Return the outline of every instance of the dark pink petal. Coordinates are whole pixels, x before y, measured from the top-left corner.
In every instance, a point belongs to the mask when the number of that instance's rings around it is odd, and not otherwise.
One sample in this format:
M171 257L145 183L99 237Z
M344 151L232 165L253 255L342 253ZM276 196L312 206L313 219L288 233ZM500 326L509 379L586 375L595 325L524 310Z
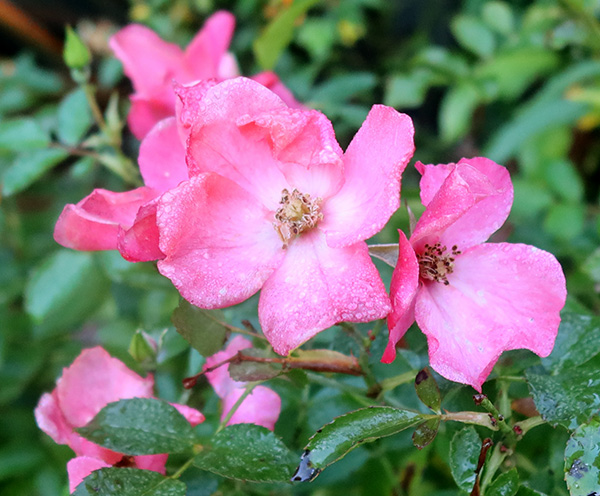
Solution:
M560 265L552 254L527 245L502 243L498 244L489 243L474 247L456 258L454 270L448 277L449 285L433 282L425 283L417 297L415 312L417 323L428 338L430 361L433 368L447 379L472 385L479 391L502 352L506 350L526 348L541 356L547 356L552 350L566 296L565 279Z
M141 455L133 457L135 464L137 468L145 470L149 470L160 473L164 475L166 471L165 469L167 460L168 458L168 454L160 454L156 455Z
M326 243L324 234L316 228L293 240L288 247L284 261L263 286L259 302L259 318L263 331L276 352L285 355L321 331L339 322L366 322L385 317L390 309L389 299L378 273L369 256L366 243L359 243L343 248L330 248Z
M424 164L419 161L415 164L415 168L421 173L422 177L420 183L420 195L421 201L424 206L427 206L441 187L443 183L452 170L457 166L454 163L433 165L434 164Z
M132 262L152 261L164 258L164 255L159 247L159 235L156 218L157 201L152 201L141 207L131 228L127 229L120 228L118 236L118 250L125 259Z
M290 186L305 194L310 194L312 198L326 199L338 192L344 181L342 151L337 142L331 122L320 112L313 110L282 109L268 112L254 117L242 128L245 135L252 136L257 142L266 139L272 144L272 153Z
M414 313L415 297L419 288L419 265L413 249L403 232L399 230L399 255L397 264L393 273L390 288L390 295L392 310L388 316L387 321L389 332L389 341L381 361L385 363L391 363L396 357L396 345L415 321Z
M244 383L234 381L230 376L228 370L230 365L226 364L210 372L206 372L205 376L217 395L222 399L232 392L235 388L244 388ZM247 339L242 336L236 336L230 341L225 349L214 354L206 358L204 370L213 367L235 355L238 351L252 347L252 343Z
M179 136L175 116L161 121L147 134L141 143L138 162L145 185L162 193L177 186L181 182L188 178L187 168L185 160L185 150L184 145Z
M271 222L272 214L261 207L256 198L231 181L215 174L203 174L184 182L178 187L164 194L159 203L157 217L160 234L160 249L167 256L158 263L159 271L172 281L185 299L202 308L220 308L241 302L259 290L265 281L280 263L284 253L281 242Z
M64 368L62 376L57 382L56 392L60 407L67 422L74 427L81 427L85 425L107 404L122 399L137 397L147 398L152 397L153 381L152 375L144 379L129 369L120 361L112 357L103 349L99 347L85 349L68 368Z
M289 186L274 157L272 144L264 139L256 139L255 133L247 132L230 123L217 123L201 127L194 127L190 135L188 150L188 162L191 176L204 172L214 172L232 181L256 199L266 208L274 213L279 208L283 190Z
M78 485L89 475L94 471L104 468L112 467L111 465L99 459L88 456L79 456L68 461L67 463L67 470L69 482L69 492L73 493Z
M141 140L153 128L155 124L174 115L175 101L174 95L168 93L164 90L159 91L151 97L146 97L134 94L130 96L131 105L127 119L128 125L135 137Z
M158 35L148 28L141 25L131 24L120 30L109 40L109 44L115 55L123 64L125 73L132 81L135 91L143 96L152 96L158 90L169 84L174 72L181 66L183 59L183 52L177 45L163 41Z
M184 63L186 67L193 79L203 79L212 78L217 76L222 57L225 55L231 41L235 27L235 18L231 13L224 11L218 11L209 17L202 28L190 43L186 49Z
M253 389L251 393L244 400L232 416L227 425L243 423L251 423L265 427L273 431L281 410L281 399L277 393L266 387L259 385ZM239 388L231 391L224 399L221 420L225 418L231 409L244 392L244 388Z
M339 192L324 205L324 220L321 227L327 234L327 241L332 247L346 246L368 238L381 230L392 214L399 207L401 175L414 152L413 136L414 132L412 121L407 115L399 113L390 107L375 104L362 126L350 144L343 158L344 162L345 183Z
M180 414L184 416L189 423L194 427L202 423L205 419L204 415L199 411L193 408L186 405L171 403L171 407L172 406L177 409Z
M272 91L276 94L291 108L302 109L306 107L297 101L292 93L283 83L275 73L271 71L266 71L253 75L251 79L258 82Z
M434 244L439 241L449 248L454 245L463 251L488 239L504 222L509 214L513 198L513 189L508 170L488 159L476 158L474 159L463 159L456 164L440 185L439 189L428 204L427 208L418 222L411 238L411 242L417 251L421 251L425 243ZM423 166L424 174L422 181L430 185L426 188L430 193L434 184L443 178L447 169L444 165L440 174L434 167L440 166Z
M101 189L96 189L88 196L75 205L71 204L66 205L55 226L54 237L57 242L66 247L79 250L109 250L117 248L117 238L120 226L127 228L132 225L139 208L156 197L159 193L149 188L143 187L125 192L113 192Z
M177 97L175 106L177 123L179 127L179 132L182 143L186 143L191 126L197 122L201 117L202 109L201 104L206 95L207 91L218 83L217 79L213 78L187 84L181 84L175 81L173 83L173 90Z

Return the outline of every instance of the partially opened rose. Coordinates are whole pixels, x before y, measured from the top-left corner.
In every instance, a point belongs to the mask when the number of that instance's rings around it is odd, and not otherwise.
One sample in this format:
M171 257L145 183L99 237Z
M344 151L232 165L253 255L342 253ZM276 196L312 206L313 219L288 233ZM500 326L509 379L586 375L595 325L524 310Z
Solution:
M74 429L87 425L106 404L123 399L153 397L154 380L151 374L144 379L129 369L120 361L112 357L101 347L83 350L69 367L65 368L52 393L45 393L40 399L35 411L35 416L38 426L58 444L66 444L78 455L68 463L69 482L71 493L81 481L94 470L116 464L123 460L124 455L102 447L80 436ZM132 456L127 463L138 468L164 473L168 454ZM203 422L204 416L198 411L184 405L172 404L193 426Z
M260 290L259 317L264 333L278 353L286 354L322 330L341 321L366 322L385 317L390 309L388 296L378 273L369 256L365 240L379 231L399 206L401 174L414 151L412 122L409 117L385 106L375 105L345 153L339 148L330 122L321 112L290 108L275 94L253 81L237 77L207 89L184 88L180 95L183 103L182 118L190 130L186 159L190 178L161 196L156 205L160 251L166 256L157 262L160 272L170 278L185 298L201 308L221 308L241 302Z
M509 214L513 199L513 188L507 169L486 158L460 159L457 164L425 165L418 162L416 166L421 174L421 199L426 208L409 239L400 231L398 262L391 283L392 312L388 318L389 343L381 361L389 363L396 357L395 345L415 320L427 337L431 366L443 376L451 380L471 385L479 391L503 351L526 348L541 356L549 355L553 347L560 321L560 312L566 300L565 278L561 266L553 255L527 244L484 243L504 222Z

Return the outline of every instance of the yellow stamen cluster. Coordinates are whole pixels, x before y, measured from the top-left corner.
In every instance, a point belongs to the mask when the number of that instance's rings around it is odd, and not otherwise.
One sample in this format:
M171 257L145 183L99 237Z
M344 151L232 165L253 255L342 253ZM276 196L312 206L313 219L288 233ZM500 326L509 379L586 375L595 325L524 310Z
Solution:
M283 189L280 204L282 205L276 212L274 226L283 243L283 247L286 248L291 240L303 232L313 228L323 217L320 208L322 201L321 197L312 200L309 194L302 194L296 188L290 193L287 189Z
M454 269L455 256L461 253L456 245L451 248L451 252L446 254L447 248L439 243L433 245L425 244L425 251L421 254L417 254L417 258L419 263L419 272L420 278L437 282L441 282L445 285L449 285L447 275L452 273Z

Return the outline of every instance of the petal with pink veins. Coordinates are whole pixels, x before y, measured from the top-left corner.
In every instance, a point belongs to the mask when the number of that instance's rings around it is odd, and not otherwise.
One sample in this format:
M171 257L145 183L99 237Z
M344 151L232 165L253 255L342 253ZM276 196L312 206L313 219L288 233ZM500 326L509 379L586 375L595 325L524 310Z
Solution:
M251 393L246 397L227 423L229 425L244 423L251 423L265 427L270 430L274 430L275 423L277 422L281 409L281 399L277 393L266 387L259 385L253 389ZM245 388L240 388L231 391L224 399L222 416L221 414L221 420L223 420L244 392Z
M271 213L262 208L256 198L230 180L215 174L202 174L184 182L178 187L164 194L158 206L157 221L160 232L160 248L166 257L158 263L159 271L170 279L188 301L202 308L220 308L241 302L257 292L265 281L279 265L284 254L281 242L271 222Z
M162 193L177 186L181 182L188 178L187 168L185 160L185 151L184 144L180 138L175 117L161 120L145 137L141 143L138 162L145 185Z
M202 28L186 48L183 63L187 71L194 80L211 78L217 76L222 57L225 55L230 44L235 27L235 18L231 13L224 11L217 11L207 19Z
M85 349L68 368L64 368L62 376L57 382L56 392L60 407L66 420L74 427L81 427L85 425L105 406L111 402L135 397L148 398L152 397L152 393L154 381L152 376L142 378L128 368L119 360L111 357L101 346L89 349Z
M67 470L69 482L69 492L73 493L79 484L89 475L94 471L104 468L112 467L111 465L99 459L87 456L79 456L72 459L67 462Z
M325 235L316 228L291 241L283 263L265 283L262 289L259 302L259 319L264 333L277 353L285 355L321 331L339 322L369 322L386 316L390 309L389 299L382 281L370 258L366 243L359 243L343 248L330 248L325 241Z
M417 322L428 339L430 363L437 372L451 380L472 385L478 392L502 352L506 350L525 348L546 357L552 350L560 321L560 313L566 298L565 279L561 268L554 256L549 253L528 245L503 243L497 244L490 243L474 247L455 258L454 271L448 275L449 285L433 282L426 282L416 299L415 314Z
M326 232L328 244L333 247L347 246L371 237L381 229L400 205L400 193L401 175L414 152L414 131L412 121L407 115L399 113L392 108L381 105L375 105L350 144L343 158L344 165L345 183L339 192L325 204L323 211L324 219L320 227Z
M488 159L476 158L474 159L462 159L447 175L419 220L411 237L411 242L417 251L422 250L425 243L434 244L439 241L448 247L455 245L462 251L485 241L502 226L509 214L513 199L513 189L508 170ZM440 166L423 166L424 174L422 181L429 185L426 189L430 193L434 183L442 178L447 168L442 165L442 174L435 168Z
M217 395L222 399L228 395L232 391L237 388L244 388L244 383L233 380L228 373L229 365L226 364L210 372L206 372L205 376ZM238 351L252 347L252 343L247 339L242 336L237 336L230 341L225 349L214 354L206 358L204 369L205 370L218 364L234 356Z
M414 313L415 297L419 288L419 265L413 249L403 232L399 230L399 255L397 264L392 276L390 291L392 310L388 316L387 321L389 332L389 341L381 361L385 363L391 363L396 357L396 345L415 321Z
M96 189L89 195L76 204L69 204L65 206L55 226L54 233L54 239L64 247L80 250L107 250L116 249L119 227L129 228L133 223L139 208L156 197L158 193L150 188L142 187L126 192L113 192L102 189Z

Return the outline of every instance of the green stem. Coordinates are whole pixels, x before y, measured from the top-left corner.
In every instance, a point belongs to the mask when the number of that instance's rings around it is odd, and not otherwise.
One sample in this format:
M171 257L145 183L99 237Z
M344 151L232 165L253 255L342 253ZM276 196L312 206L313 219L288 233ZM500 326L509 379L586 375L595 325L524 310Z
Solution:
M183 464L175 473L168 477L172 479L176 479L180 477L184 471L188 469L191 464L192 464L195 457L192 457Z
M484 397L480 404L485 409L493 416L495 420L500 431L507 435L514 435L514 433L510 426L505 421L504 417L498 410L492 402L486 397Z
M463 412L449 412L439 415L427 415L426 418L434 418L439 416L444 422L449 420L456 421L468 424L480 425L494 431L498 431L499 429L498 424L494 425L491 420L489 414L478 412L470 412L467 411Z
M534 416L523 421L515 423L515 428L520 428L522 434L519 435L525 435L528 431L537 426L542 425L546 423L541 416Z
M391 377L382 380L380 383L383 392L389 391L394 389L398 386L404 384L409 383L414 381L418 370L410 370L410 371Z
M376 403L364 396L365 392L364 390L355 386L349 385L315 372L306 371L307 377L309 378L311 383L316 383L326 387L332 387L338 389L352 397L357 402L364 406L372 406Z
M481 482L481 487L485 492L485 488L491 483L493 477L500 467L506 457L510 453L507 451L502 451L502 444L498 443L494 448L490 457L487 463L486 463L484 476Z
M219 432L224 429L242 403L246 398L259 383L260 382L248 382L244 392L232 407L224 418L219 425L215 433L215 434Z

